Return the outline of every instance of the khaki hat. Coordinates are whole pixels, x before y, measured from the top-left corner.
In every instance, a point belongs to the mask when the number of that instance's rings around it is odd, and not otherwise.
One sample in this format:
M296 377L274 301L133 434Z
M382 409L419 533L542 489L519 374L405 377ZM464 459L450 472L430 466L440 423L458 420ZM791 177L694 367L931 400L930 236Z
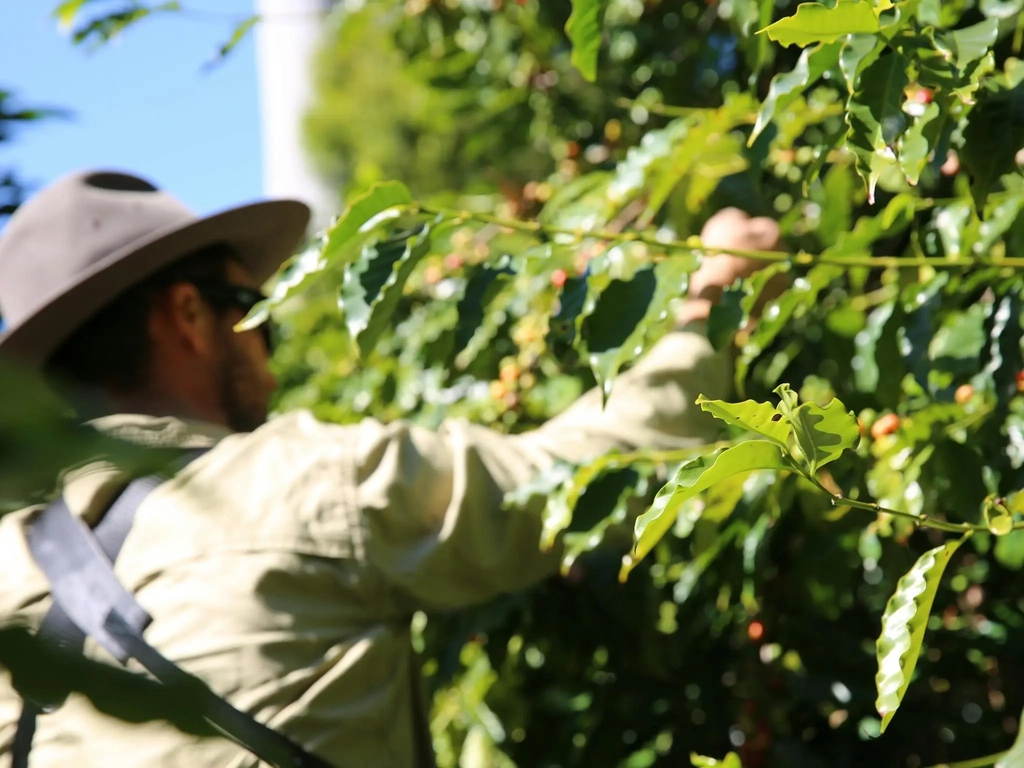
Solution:
M64 340L112 300L155 272L194 251L216 243L230 244L255 280L263 284L300 245L311 215L307 205L293 200L263 201L200 218L174 197L138 176L114 171L94 170L69 174L45 188L18 209L0 234L0 313L5 325L0 337L0 356L41 368Z

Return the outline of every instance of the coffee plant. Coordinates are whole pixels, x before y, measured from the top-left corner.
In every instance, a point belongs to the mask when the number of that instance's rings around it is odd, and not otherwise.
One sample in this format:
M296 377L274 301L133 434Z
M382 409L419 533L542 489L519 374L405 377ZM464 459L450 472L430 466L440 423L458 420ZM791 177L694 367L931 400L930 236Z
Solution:
M284 336L274 363L281 385L277 409L308 408L325 420L406 419L427 426L462 417L508 433L530 429L561 411L591 387L614 393L617 376L671 329L690 276L713 251L694 234L724 204L778 218L787 244L777 252L740 252L765 268L728 289L705 326L713 345L733 360L735 398L691 397L722 422L721 440L700 450L601 455L581 466L559 466L508 496L509 507L545 498L543 547L562 547L562 571L533 589L464 612L414 617L415 639L433 697L431 723L440 766L908 766L1024 766L1024 746L1018 743L1024 627L1024 357L1022 351L1024 161L1024 3L1019 0L838 0L834 2L577 0L383 0L339 3L318 69L320 101L309 117L311 141L327 172L347 181L347 209L285 266L269 297L242 326L274 315ZM767 301L766 287L780 279L788 288Z

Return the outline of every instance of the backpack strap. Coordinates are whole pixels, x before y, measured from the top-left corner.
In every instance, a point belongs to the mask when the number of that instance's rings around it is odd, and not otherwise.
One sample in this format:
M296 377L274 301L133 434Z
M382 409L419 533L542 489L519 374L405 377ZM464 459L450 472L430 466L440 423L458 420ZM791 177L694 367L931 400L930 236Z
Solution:
M133 657L159 681L167 685L186 686L196 693L204 718L220 732L274 768L331 768L328 764L222 699L200 680L180 668L147 643L142 634L152 619L117 579L113 566L141 503L163 480L157 477L145 477L130 483L93 531L71 513L63 498L56 500L41 512L28 532L28 544L34 558L49 581L54 603L40 627L39 635L75 652L82 653L86 636L91 636L124 665ZM12 768L26 768L38 714L57 708L63 702L31 702L26 699L12 750Z

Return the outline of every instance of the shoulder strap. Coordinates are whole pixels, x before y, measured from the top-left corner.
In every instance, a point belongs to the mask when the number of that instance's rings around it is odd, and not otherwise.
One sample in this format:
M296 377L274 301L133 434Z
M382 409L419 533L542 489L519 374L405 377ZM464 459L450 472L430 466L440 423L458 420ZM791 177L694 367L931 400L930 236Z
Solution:
M39 630L71 650L82 652L86 635L93 637L123 664L133 657L161 683L191 688L198 697L205 719L226 736L275 768L331 768L327 763L218 697L208 686L167 659L145 641L142 633L151 618L117 579L112 566L143 499L162 482L156 478L144 478L130 483L93 532L71 513L63 499L59 499L43 510L28 533L29 545L34 558L49 580L54 604ZM45 707L52 708L54 703L26 702L15 739L12 768L27 768L36 717Z

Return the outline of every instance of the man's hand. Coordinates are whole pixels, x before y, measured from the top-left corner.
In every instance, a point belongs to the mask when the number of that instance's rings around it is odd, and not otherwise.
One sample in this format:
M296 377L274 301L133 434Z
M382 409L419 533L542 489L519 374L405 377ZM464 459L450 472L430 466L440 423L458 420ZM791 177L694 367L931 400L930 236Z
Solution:
M679 317L680 325L697 320L706 319L712 305L720 300L724 290L738 278L750 276L767 263L726 253L705 256L700 267L690 278L689 298ZM706 247L747 251L772 251L779 249L781 236L778 224L770 218L764 217L751 218L744 212L735 208L727 208L718 212L708 220L701 232L701 240Z

